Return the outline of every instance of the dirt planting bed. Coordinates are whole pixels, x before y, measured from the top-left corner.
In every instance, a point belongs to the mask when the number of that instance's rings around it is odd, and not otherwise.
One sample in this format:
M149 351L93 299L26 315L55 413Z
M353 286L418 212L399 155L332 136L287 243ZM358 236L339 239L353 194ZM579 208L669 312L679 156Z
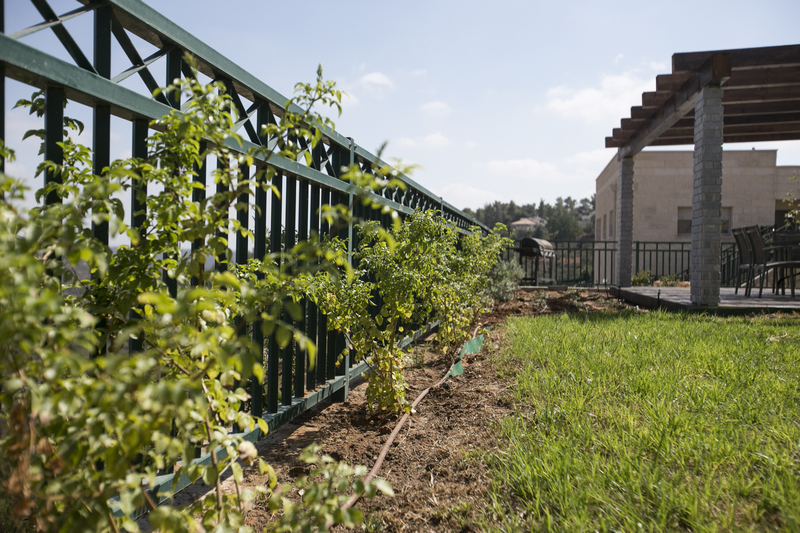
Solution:
M378 474L390 482L396 494L393 498L381 496L355 504L366 514L365 529L373 531L473 531L472 522L481 515L486 487L490 482L481 461L482 455L496 446L493 427L497 420L512 411L507 382L499 378L492 357L506 343L502 324L511 316L572 312L581 313L621 307L620 303L601 294L583 291L519 291L513 301L498 304L475 328L489 327L490 331L481 352L465 357L463 375L449 378L441 387L434 388L417 407L392 446ZM307 473L306 466L297 460L301 450L312 443L317 443L335 459L372 468L384 444L398 421L398 415L369 415L364 394L367 385L359 379L350 390L349 399L346 403L323 403L257 443L259 455L273 466L282 484ZM416 346L412 356L413 363L406 370L410 402L426 388L438 382L451 366L454 353L440 354L435 336ZM260 532L273 517L264 501L255 501L247 511L246 522ZM176 505L207 494L210 489L201 483L178 495ZM245 485L264 484L268 481L253 468L245 470ZM234 491L230 478L222 487Z

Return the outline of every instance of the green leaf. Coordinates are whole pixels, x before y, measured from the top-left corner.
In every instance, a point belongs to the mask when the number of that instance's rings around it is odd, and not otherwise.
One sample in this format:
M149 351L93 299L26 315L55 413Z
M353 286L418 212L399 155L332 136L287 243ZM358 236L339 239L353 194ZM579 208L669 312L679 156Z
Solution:
M393 497L395 494L388 481L384 479L380 478L375 478L372 482L378 490L379 490L385 495Z
M264 375L264 370L263 365L259 363L254 363L252 369L252 373L258 383L263 383Z
M231 469L234 479L237 483L241 484L243 480L243 470L241 466L238 462L231 463Z
M284 303L284 308L289 314L293 320L297 321L301 321L303 318L303 310L301 305L291 300L289 300Z
M278 326L275 332L275 337L276 341L281 349L285 348L289 343L292 337L291 331L284 326L278 325Z
M262 432L262 436L267 435L269 432L269 428L267 423L264 419L260 417L256 417L255 419L259 428Z
M203 467L202 477L203 481L209 486L213 486L217 480L218 474L217 468L212 465Z

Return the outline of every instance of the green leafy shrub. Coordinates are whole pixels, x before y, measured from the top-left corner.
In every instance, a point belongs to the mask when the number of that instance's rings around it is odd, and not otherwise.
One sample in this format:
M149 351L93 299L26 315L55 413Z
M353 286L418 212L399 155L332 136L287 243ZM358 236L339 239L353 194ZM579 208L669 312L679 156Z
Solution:
M633 276L631 282L632 286L651 286L653 283L655 278L652 272L648 270L643 270Z
M298 478L293 484L281 484L268 497L268 502L271 512L280 513L279 519L268 527L267 531L291 533L299 531L308 532L327 530L337 523L349 528L361 527L364 517L360 510L351 507L346 510L342 509L343 504L354 494L360 497L372 498L379 492L391 496L395 495L387 482L379 477L368 482L363 479L367 473L366 466L351 467L344 463L335 461L328 455L318 456L322 446L312 445L304 449L299 459L311 468L309 474ZM295 489L299 497L299 501L288 497Z
M504 302L512 299L524 275L522 267L516 261L507 261L503 260L498 262L492 270L490 276L490 282L487 291L488 295L494 300Z
M269 124L262 133L274 141L272 152L261 146L244 155L234 155L225 143L242 141L233 130L236 117L222 84L202 85L192 78L172 88L188 97L184 113L174 112L157 122L159 132L148 140L148 158L114 161L102 177L91 174L91 151L64 138L64 163L44 162L38 170L60 175L61 183L51 183L36 195L60 198L60 202L23 210L25 186L8 176L0 175L0 334L3 340L0 381L0 453L10 471L4 487L15 503L17 517L33 516L41 531L136 531L138 527L126 517L113 518L112 498L125 514L148 506L150 523L161 531L248 530L243 524L244 503L257 492L242 490L243 463L257 465L263 474L272 468L256 457L254 445L227 431L232 427L267 430L266 422L240 409L250 396L241 384L263 381L262 350L239 330L239 324L260 323L265 337L273 335L282 347L294 340L314 361L314 346L301 332L281 319L284 307L292 317L296 311L293 300L300 279L323 270L334 271L348 259L343 253L308 242L298 244L288 253L253 260L242 272L207 272L204 267L208 255L229 262L228 237L237 232L253 237L227 214L239 197L269 188L276 171L263 163L250 178L238 167L277 155L296 159L301 151L290 138L305 137L313 147L321 138L318 127L330 122L309 110L317 103L338 106L339 92L318 73L317 84L298 85L299 92L277 124ZM175 479L185 476L216 487L216 493L184 509L157 507L150 491L159 472L177 465ZM210 156L224 163L208 175L219 187L198 201L192 192L205 187L192 181L198 169ZM108 224L110 236L126 235L130 243L114 252L93 236L88 224ZM141 224L127 226L123 207L115 195L136 190ZM227 468L232 471L236 494L223 494L219 478ZM74 272L81 261L91 269L92 279L82 281ZM331 222L348 214L342 206L324 210ZM211 454L207 465L189 461L201 448ZM41 95L26 103L38 114ZM302 105L303 114L289 113L292 103ZM361 188L373 187L365 177Z
M668 287L678 287L680 280L679 274L671 274L673 275L668 275L660 277L661 286Z
M489 274L503 248L510 241L501 237L502 224L485 237L478 227L463 236L434 211L417 211L392 229L388 238L377 232L381 228L373 223L365 223L360 230L360 243L355 257L359 268L351 275L323 272L312 284L311 296L328 316L328 329L342 331L358 357L369 364L367 395L369 409L399 411L411 408L405 397L406 385L402 371L407 361L407 354L396 346L398 341L427 322L440 321L437 338L443 347L459 344L469 338L468 327L476 315L484 309L485 290L489 283ZM333 243L344 250L344 243Z

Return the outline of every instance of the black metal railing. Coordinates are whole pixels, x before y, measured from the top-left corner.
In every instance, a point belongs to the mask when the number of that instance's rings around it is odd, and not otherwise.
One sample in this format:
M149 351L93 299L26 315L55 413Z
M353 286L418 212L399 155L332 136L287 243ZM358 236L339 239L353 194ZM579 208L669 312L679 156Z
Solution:
M612 285L616 284L615 264L617 251L615 241L551 241L556 255L555 259L542 259L539 278L535 284L542 285L554 284L576 286L595 286ZM650 271L656 280L669 276L681 281L689 281L691 242L681 242L633 241L632 246L632 266L634 274L644 271ZM735 243L722 243L721 248L721 286L734 286L739 263ZM510 248L504 254L505 259L518 261L524 270L526 278L533 278L535 258L521 257Z

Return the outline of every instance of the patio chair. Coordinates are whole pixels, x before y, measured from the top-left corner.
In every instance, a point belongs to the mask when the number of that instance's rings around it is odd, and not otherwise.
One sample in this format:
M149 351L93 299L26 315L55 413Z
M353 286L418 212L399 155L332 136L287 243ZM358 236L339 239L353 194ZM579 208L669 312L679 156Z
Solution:
M759 226L748 226L743 229L750 246L752 259L750 273L751 281L747 286L745 295L749 296L751 292L756 273L760 270L759 281L759 298L762 298L764 279L773 267L768 264L768 256Z
M741 284L741 280L742 270L745 274L745 296L749 295L752 278L752 265L753 261L752 256L752 250L747 237L744 232L744 228L734 228L732 231L738 250L739 263L736 275L735 290L735 294L738 294L738 290Z
M788 279L790 283L792 297L795 297L796 273L796 269L800 268L800 236L797 232L787 231L781 231L777 232L773 232L773 242L771 247L765 249L772 252L773 258L768 264L774 271L773 290L776 293L779 289L785 296L785 281Z

